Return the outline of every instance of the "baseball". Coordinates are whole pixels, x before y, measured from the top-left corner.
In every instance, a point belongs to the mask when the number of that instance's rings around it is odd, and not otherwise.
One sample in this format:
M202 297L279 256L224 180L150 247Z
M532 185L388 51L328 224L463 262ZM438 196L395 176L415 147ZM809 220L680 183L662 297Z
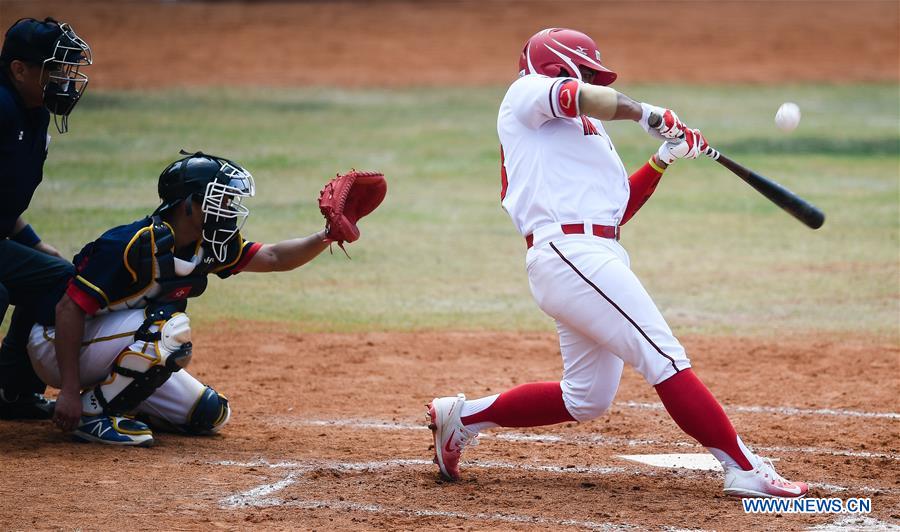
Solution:
M794 103L790 102L786 102L781 105L777 111L775 117L776 126L781 130L787 132L794 130L799 124L801 118L801 114L798 106Z

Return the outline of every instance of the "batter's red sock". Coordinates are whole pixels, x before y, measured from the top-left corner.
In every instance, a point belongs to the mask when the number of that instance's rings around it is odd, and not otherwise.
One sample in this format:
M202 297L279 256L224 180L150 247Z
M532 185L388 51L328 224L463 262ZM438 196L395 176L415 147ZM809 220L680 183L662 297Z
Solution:
M739 439L731 423L721 406L708 389L689 368L679 372L665 381L654 386L668 413L682 430L706 447L720 450L725 453L745 471L753 468L739 443Z
M464 425L485 424L495 424L502 427L529 427L549 425L570 421L575 421L565 406L562 395L562 390L559 382L541 382L523 384L500 394L490 405L476 413L462 417L461 420Z

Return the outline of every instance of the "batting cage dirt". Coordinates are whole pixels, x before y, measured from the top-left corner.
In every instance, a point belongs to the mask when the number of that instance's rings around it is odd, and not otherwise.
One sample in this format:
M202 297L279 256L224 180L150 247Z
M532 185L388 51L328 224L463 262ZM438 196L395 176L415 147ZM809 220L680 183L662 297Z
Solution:
M596 421L535 429L490 431L463 455L462 480L451 484L438 478L423 406L434 397L464 392L474 399L527 381L559 379L561 362L554 333L446 332L340 334L291 334L289 325L261 324L249 335L249 325L197 329L191 372L229 398L235 414L221 436L196 438L160 433L153 448L136 449L74 443L47 422L1 422L0 432L0 528L7 529L437 529L563 529L674 528L789 530L833 523L852 528L886 527L900 522L900 442L896 337L803 332L789 338L682 336L698 374L722 402L744 440L775 463L785 477L810 482L811 497L871 497L870 516L744 514L739 502L722 495L721 472L653 467L620 456L705 452L670 421L654 392L633 370L626 370L614 406ZM625 82L897 82L898 8L897 2L686 2L673 10L669 2L336 2L271 3L31 2L0 0L0 19L5 27L18 17L54 15L75 25L91 42L97 62L90 72L92 89L225 85L447 86L505 84L515 75L515 59L525 38L546 25L601 28L604 57ZM659 49L683 46L685 63L666 69L657 64ZM655 13L668 4L664 21L651 25Z

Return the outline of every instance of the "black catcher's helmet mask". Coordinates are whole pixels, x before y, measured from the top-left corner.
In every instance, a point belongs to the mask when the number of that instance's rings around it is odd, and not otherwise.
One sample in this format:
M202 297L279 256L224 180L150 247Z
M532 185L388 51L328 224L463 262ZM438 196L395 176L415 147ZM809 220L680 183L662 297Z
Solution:
M92 64L92 53L87 43L77 35L71 26L48 17L42 21L31 18L20 19L8 29L0 56L0 63L7 65L17 59L42 66L41 79L46 71L49 79L43 88L44 105L54 116L54 122L59 132L64 133L68 131L68 116L83 95L88 83L88 77L79 69Z
M160 174L158 185L158 190L162 203L153 214L160 214L186 201L194 199L200 201L203 214L203 240L209 244L215 258L220 262L225 261L227 250L226 244L242 229L250 210L242 204L243 198L255 196L255 185L251 174L237 163L224 158L199 152L193 153L182 152L186 157L172 163Z

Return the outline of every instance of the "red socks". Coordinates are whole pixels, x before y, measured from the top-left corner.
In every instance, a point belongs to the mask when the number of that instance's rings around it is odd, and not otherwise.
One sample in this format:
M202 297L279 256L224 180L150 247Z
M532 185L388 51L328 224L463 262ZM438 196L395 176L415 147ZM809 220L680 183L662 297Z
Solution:
M685 369L659 384L655 388L668 413L681 429L704 446L724 453L739 466L745 470L753 469L732 425L719 403L691 369ZM466 403L470 409L481 409L460 419L465 426L484 424L483 428L491 426L512 427L533 427L575 421L564 404L560 383L555 381L522 384L501 394L490 403L493 396Z
M681 429L707 448L720 449L745 470L753 469L747 457L742 450L736 432L719 403L707 388L689 368L679 372L665 381L654 386L668 413Z
M523 384L500 394L492 404L479 412L461 418L463 425L471 425L479 423L494 423L502 427L529 427L549 425L570 421L575 421L566 408L562 396L562 391L559 381Z

